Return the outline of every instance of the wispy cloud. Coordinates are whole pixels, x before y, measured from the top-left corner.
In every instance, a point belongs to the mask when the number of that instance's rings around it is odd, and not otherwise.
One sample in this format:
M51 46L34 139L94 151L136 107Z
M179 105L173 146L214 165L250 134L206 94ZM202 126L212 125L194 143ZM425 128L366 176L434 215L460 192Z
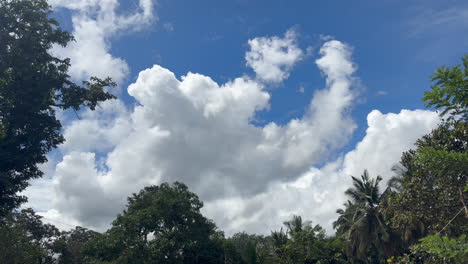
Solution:
M175 28L173 23L164 23L163 26L164 30L168 31L166 32L170 32L174 31Z
M440 10L425 8L425 7L414 9L412 18L410 18L406 26L408 29L411 37L421 37L435 33L440 34L446 32L456 32L468 29L468 5L463 5L465 6L452 7Z

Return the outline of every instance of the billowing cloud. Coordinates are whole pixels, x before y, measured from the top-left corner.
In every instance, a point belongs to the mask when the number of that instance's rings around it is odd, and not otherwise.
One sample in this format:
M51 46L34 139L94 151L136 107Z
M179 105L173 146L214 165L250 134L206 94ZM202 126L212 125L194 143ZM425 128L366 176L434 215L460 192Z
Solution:
M83 111L81 119L68 123L63 131L67 141L59 148L63 156L49 176L26 191L29 197L36 197L29 204L45 210L41 195L51 204L44 214L47 218L104 230L124 207L127 196L147 185L178 181L184 182L206 202L204 212L229 234L242 230L258 233L267 233L293 214L298 214L330 228L336 210L345 199L343 192L350 184L349 175L358 175L367 167L372 175L381 174L388 179L391 166L399 159L401 152L411 147L417 138L429 132L439 120L435 113L418 110L412 111L404 110L398 114L383 114L375 110L368 115L368 127L365 138L350 152L335 161L327 163L329 155L346 145L356 126L350 115L350 111L357 98L354 73L358 69L352 59L352 50L346 43L328 39L319 50L319 57L315 62L325 79L325 88L315 91L303 116L282 125L272 122L262 126L251 124L257 112L269 108L270 93L266 86L286 79L292 67L302 56L302 51L296 46L294 33L288 32L285 37L257 38L249 42L251 48L245 58L254 57L249 65L256 71L257 77L242 76L220 85L208 76L190 72L179 78L168 69L156 65L140 72L136 81L128 87L128 93L137 101L134 107L125 106L121 100L106 101L95 112ZM273 77L268 75L267 67L276 73ZM312 166L325 163L320 169ZM257 57L251 54L255 51L262 56Z
M374 176L379 175L383 177L385 183L392 174L391 167L400 160L402 152L412 148L417 139L428 133L438 125L440 121L439 117L435 112L423 110L414 110L412 111L403 109L399 114L392 113L384 114L377 110L372 110L367 117L368 127L366 131L366 135L361 142L357 144L355 149L347 154L344 163L345 173L349 175L359 175L364 169L368 169Z
M246 65L253 69L258 79L266 82L275 83L279 83L288 77L291 70L297 62L303 59L304 55L303 51L297 46L297 33L292 29L286 32L283 38L275 37L259 37L249 40L248 43L250 50L245 54Z
M367 117L368 125L365 137L357 144L356 148L337 160L326 164L321 168L312 168L293 181L289 182L280 182L270 185L267 190L251 197L244 197L240 196L207 202L204 212L215 220L229 234L244 230L251 233L268 233L272 230L279 230L283 221L290 219L293 214L300 214L304 218L320 224L326 228L328 232L332 233L332 223L337 217L335 212L347 199L344 194L345 190L351 186L350 175L360 176L364 169L368 169L372 177L380 175L384 178L383 184L392 176L391 167L400 160L402 152L412 148L416 139L430 132L438 124L439 119L436 113L430 111L416 110L412 111L404 110L397 114L391 113L383 114L374 109ZM386 185L381 185L383 191Z
M64 152L78 151L83 152L90 151L100 153L106 153L112 150L118 143L123 138L128 134L131 128L129 114L127 107L119 100L113 100L100 103L97 111L85 111L80 114L81 120L74 122L70 122L67 126L64 132L64 136L66 140L59 148Z
M155 16L153 12L153 4L152 0L140 0L138 9L133 14L125 15L121 15L117 13L117 9L120 3L116 0L88 0L84 1L66 0L49 0L50 4L55 8L66 8L72 11L73 35L76 41L71 43L66 47L55 46L52 51L59 56L70 58L71 62L71 66L68 71L72 78L78 81L85 80L92 76L96 76L102 78L111 77L118 83L122 82L129 72L129 68L125 60L118 58L112 56L109 51L111 47L110 38L122 33L141 29L155 20Z
M128 87L128 92L139 104L132 109L128 109L118 100L106 102L96 112L85 112L80 120L76 120L65 127L64 135L68 141L60 149L64 154L63 160L58 164L52 181L56 197L53 208L63 215L77 220L87 226L101 228L109 223L123 207L127 196L147 185L176 180L186 183L207 202L234 197L251 197L266 191L272 183L293 180L308 170L312 164L324 161L328 155L346 144L356 126L348 114L356 95L353 89L355 67L351 60L351 49L344 43L333 40L325 43L320 50L320 58L315 62L326 78L326 87L315 93L303 117L282 125L271 123L261 127L251 124L257 111L267 108L270 96L263 83L244 76L220 85L207 76L190 72L179 79L169 70L157 65L140 72L136 81Z

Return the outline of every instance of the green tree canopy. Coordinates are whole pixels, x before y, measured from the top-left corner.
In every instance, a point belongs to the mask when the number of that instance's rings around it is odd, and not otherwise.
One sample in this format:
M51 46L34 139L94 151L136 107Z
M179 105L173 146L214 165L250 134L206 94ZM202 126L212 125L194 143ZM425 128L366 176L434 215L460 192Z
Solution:
M55 239L52 248L53 251L56 255L56 262L65 264L83 264L87 262L85 262L83 250L84 250L84 246L87 242L96 237L99 233L82 227L78 226L70 231L63 231L58 238Z
M293 264L297 263L306 264L310 263L329 264L347 263L343 249L342 240L337 237L327 237L323 228L319 225L312 225L312 221L303 221L301 216L293 215L292 219L283 223L288 230L287 234L282 231L272 233L269 239L272 245L270 251L275 256L268 259L272 262L263 262L270 263Z
M391 218L389 222L393 228L397 230L410 249L410 253L399 259L399 263L418 263L422 261L426 263L460 263L468 261L466 253L468 249L464 234L468 233L468 196L466 186L468 178L468 55L462 58L463 66L445 67L439 68L431 79L437 83L431 87L431 91L425 93L423 100L429 108L433 106L438 110L442 110L440 114L444 119L440 125L429 134L416 141L416 149L404 152L400 163L406 168L405 172L390 182L398 183L398 187L389 195L385 205L385 210Z
M424 93L423 101L425 102L427 107L434 107L438 110L441 110L441 116L445 116L448 114L447 120L451 120L461 118L466 122L468 121L468 54L462 58L462 65L458 65L451 67L442 67L436 70L435 74L432 76L431 81L435 82L430 91Z
M415 244L410 247L410 253L397 258L391 263L406 264L414 264L418 263L433 264L437 264L441 263L448 264L468 263L468 239L466 233L456 238L452 238L445 236L435 235L431 235L424 238L420 239L421 243Z
M10 212L7 216L2 219L2 225L0 225L0 263L25 264L34 264L39 263L50 264L54 263L53 254L53 246L55 239L60 236L59 230L52 225L48 224L43 224L41 220L42 217L36 214L31 208Z
M222 245L218 242L216 228L214 224L200 213L203 204L196 195L188 190L187 186L178 182L171 185L164 183L159 186L146 187L138 193L128 198L128 205L126 210L116 218L109 230L104 234L91 241L87 246L86 254L96 261L113 261L117 263L140 263L181 264L222 263Z
M56 117L56 109L70 109L78 110L82 105L94 110L98 102L114 98L114 96L104 91L104 87L116 85L109 79L103 80L96 78L83 82L83 86L78 85L71 81L67 72L70 65L69 59L55 57L49 52L53 45L65 46L74 39L70 34L60 29L58 22L49 17L51 10L46 0L5 0L0 2L0 216L5 216L11 209L16 207L27 199L16 194L28 187L28 180L43 176L37 165L47 161L46 154L65 140L61 133L61 123Z
M402 186L399 192L390 195L386 208L387 214L392 215L391 224L402 233L402 237L409 243L416 242L424 235L438 233L468 202L467 195L464 189L468 175L468 125L463 122L449 122L441 125L428 135L424 136L416 142L416 149L404 152L400 163L408 169L400 178ZM444 228L444 235L458 236L468 231L466 213L461 213L454 219L452 224Z

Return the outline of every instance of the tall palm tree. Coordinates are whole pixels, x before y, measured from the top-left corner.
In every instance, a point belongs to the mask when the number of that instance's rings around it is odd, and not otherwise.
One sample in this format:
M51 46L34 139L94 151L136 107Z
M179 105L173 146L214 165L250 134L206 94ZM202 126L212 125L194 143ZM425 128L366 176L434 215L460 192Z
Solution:
M276 248L280 248L287 243L288 239L287 234L284 232L283 231L282 227L280 231L272 231L271 233L271 237L273 242L273 246Z
M293 215L292 219L288 221L283 222L283 223L286 227L289 234L291 234L303 231L305 227L309 226L312 223L309 221L303 221L301 216L295 215Z
M271 234L271 239L275 256L280 260L284 258L285 256L285 252L284 245L286 245L288 241L287 233L283 231L282 227L280 231L272 231Z
M364 173L358 178L352 176L353 184L345 193L350 199L345 205L345 209L340 209L336 211L340 216L334 224L338 234L342 236L347 242L347 253L352 257L366 262L375 261L369 259L369 255L375 255L379 259L383 259L384 256L389 256L394 252L391 252L393 248L390 238L391 234L389 229L386 225L382 214L380 211L379 204L382 197L378 186L382 179L379 175L374 179L369 177L368 171L364 169Z
M346 234L352 226L353 225L353 221L357 216L354 214L359 213L359 210L356 210L357 205L353 204L349 199L347 202L342 205L344 205L344 209L339 209L336 211L339 215L338 219L333 223L333 228L337 230L337 234L338 236L342 236L346 235Z
M361 179L351 176L353 180L353 187L346 190L345 194L349 196L355 204L359 204L364 205L370 208L374 208L374 207L378 206L380 199L380 193L379 184L382 179L381 176L377 176L376 179L371 179L367 170L364 170L363 174L361 175Z
M403 186L404 174L409 170L401 164L394 164L391 169L395 174L389 179L388 184L387 182L388 187L387 189L393 192L400 192L403 190Z

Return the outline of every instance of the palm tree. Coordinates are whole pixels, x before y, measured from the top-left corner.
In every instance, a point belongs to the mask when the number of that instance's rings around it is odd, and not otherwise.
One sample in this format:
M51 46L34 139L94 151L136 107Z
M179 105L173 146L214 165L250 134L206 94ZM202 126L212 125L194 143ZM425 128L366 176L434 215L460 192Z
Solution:
M276 248L280 248L287 243L288 239L287 234L283 232L283 231L282 227L280 231L272 231L271 233L271 237L273 242L273 246Z
M355 204L361 204L371 208L378 206L380 199L380 195L379 184L382 179L380 175L375 179L370 179L369 175L367 170L364 170L363 174L361 175L361 179L351 176L353 180L353 187L346 190L345 194L349 196Z
M284 258L285 251L284 249L284 245L286 245L288 241L287 233L283 231L282 227L280 231L272 231L271 234L271 239L275 256L280 260Z
M347 252L350 256L363 261L375 263L375 260L370 260L368 256L373 255L381 260L385 256L390 256L393 248L390 238L390 231L385 222L379 207L381 196L379 185L382 179L379 175L374 179L370 178L366 169L360 179L352 176L353 186L344 193L351 199L345 204L345 209L340 209L336 211L340 215L333 227L337 229L337 233L343 237L347 243Z
M390 178L387 184L388 186L387 190L388 189L392 192L401 192L403 189L404 174L409 170L401 164L394 164L391 169L395 174L395 175Z
M336 211L339 215L338 219L333 223L333 228L337 230L337 235L341 236L346 234L346 233L351 227L353 223L353 219L354 219L358 216L354 215L360 211L355 209L357 209L355 204L353 204L349 199L347 202L342 205L344 205L344 209L339 209Z
M292 219L288 221L283 222L283 223L286 227L289 234L291 234L303 231L305 227L309 226L311 222L309 221L303 221L301 216L295 215L293 215Z

